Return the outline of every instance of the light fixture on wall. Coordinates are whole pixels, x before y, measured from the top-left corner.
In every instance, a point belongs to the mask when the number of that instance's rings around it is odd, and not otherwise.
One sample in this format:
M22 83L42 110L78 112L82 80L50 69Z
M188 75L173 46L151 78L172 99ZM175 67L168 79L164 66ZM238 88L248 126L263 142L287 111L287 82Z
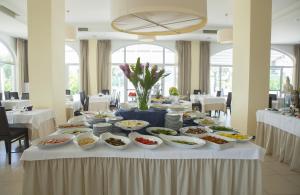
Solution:
M158 35L173 35L195 31L206 25L207 21L207 0L136 0L112 0L111 6L112 10L112 22L111 24L114 29L118 31L132 34L153 36Z
M77 28L74 26L67 24L66 23L65 30L65 41L76 41L77 37Z
M142 42L149 42L147 43L151 42L154 42L156 40L155 36L140 35L138 35L138 40Z
M225 29L221 29L217 31L217 42L221 43L222 44L228 44L233 42L233 29L231 28L223 28Z

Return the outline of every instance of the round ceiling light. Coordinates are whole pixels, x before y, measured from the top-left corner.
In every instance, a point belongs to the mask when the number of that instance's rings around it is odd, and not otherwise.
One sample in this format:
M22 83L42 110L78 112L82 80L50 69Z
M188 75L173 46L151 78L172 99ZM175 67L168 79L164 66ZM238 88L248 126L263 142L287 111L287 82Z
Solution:
M231 28L226 28L224 29L218 30L217 33L217 42L222 43L220 44L225 44L232 43L233 41L233 29Z
M132 34L153 36L158 35L172 35L191 32L201 28L207 24L207 4L206 0L132 0L112 0L112 22L111 24L114 29L118 31Z
M71 25L67 24L66 23L65 30L65 41L76 41L77 37L77 28Z

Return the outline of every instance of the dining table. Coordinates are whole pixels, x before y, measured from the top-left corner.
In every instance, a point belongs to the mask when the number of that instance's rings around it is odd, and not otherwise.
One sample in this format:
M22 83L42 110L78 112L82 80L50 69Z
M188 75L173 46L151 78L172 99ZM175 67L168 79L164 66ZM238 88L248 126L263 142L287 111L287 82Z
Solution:
M30 100L25 100L15 99L11 99L9 100L3 100L1 101L1 105L7 110L17 109L31 106L32 105Z
M78 95L73 95L73 96L69 95L65 97L67 98L65 100L66 114L66 118L67 120L73 117L74 117L74 112L81 110L82 106L80 99L80 96ZM71 96L71 98L69 97Z
M35 109L31 111L15 110L6 112L7 118L9 124L21 124L29 128L29 138L32 140L38 138L44 137L54 132L55 132L56 128L55 117L54 113L52 109Z
M155 149L151 150L142 148L132 143L125 150L117 150L107 146L102 142L98 142L94 148L87 150L82 150L71 141L67 144L55 147L41 149L34 145L23 152L21 159L24 171L23 176L23 195L80 195L84 194L93 195L105 195L109 194L120 195L151 195L155 194L172 195L180 195L184 194L193 195L262 195L262 176L261 163L264 157L264 150L260 147L250 142L244 143L235 143L233 147L222 150L217 150L212 148L207 145L197 149L187 149L179 148L164 144Z
M227 109L226 106L226 98L222 97L217 97L210 95L204 95L196 94L192 94L190 97L191 102L194 103L201 103L202 108L201 112L202 110L203 113L215 110L219 110L225 112L225 114Z
M284 115L277 111L262 110L258 110L256 113L257 124L256 135L256 143L262 147L266 148L266 154L271 155L280 161L288 164L291 170L300 172L300 118Z
M95 96L90 96L89 101L89 111L108 111L109 109L111 98L111 96L109 95L93 95Z

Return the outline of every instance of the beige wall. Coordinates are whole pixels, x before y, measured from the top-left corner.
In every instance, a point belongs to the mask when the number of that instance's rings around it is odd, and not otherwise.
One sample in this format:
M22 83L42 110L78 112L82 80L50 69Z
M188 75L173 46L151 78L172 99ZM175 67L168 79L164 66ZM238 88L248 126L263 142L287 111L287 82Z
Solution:
M195 89L199 89L199 72L200 48L200 42L198 41L192 41L191 52L191 92L189 93L193 93L194 88Z

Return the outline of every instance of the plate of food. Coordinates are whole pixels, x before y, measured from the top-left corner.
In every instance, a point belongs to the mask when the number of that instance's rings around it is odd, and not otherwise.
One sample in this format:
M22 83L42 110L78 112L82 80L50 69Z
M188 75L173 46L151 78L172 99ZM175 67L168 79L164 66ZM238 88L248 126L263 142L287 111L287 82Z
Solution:
M136 132L135 132L128 134L129 139L135 143L137 145L146 149L154 149L160 146L163 142L159 137L158 137L147 135L140 134Z
M208 117L207 118L201 119L197 119L193 121L195 123L202 126L209 126L216 125L219 123L215 120L217 119L213 119Z
M43 138L39 139L33 141L32 145L36 146L40 148L49 148L66 144L70 142L75 136L70 134L59 134L57 135L50 135Z
M202 139L206 141L209 145L210 146L215 149L220 150L225 149L231 147L233 147L235 140L230 138L225 137L214 134L208 134L208 135L201 138Z
M139 130L149 125L149 123L145 121L139 120L125 120L117 122L114 125L124 130L132 131Z
M208 134L208 130L204 127L202 126L187 126L189 127L184 127L178 130L181 132L181 133L185 135L198 137L200 138L207 135Z
M85 126L85 125L81 123L82 124L78 124L64 123L66 124L62 124L58 126L58 129L63 129L78 128L84 128Z
M68 134L77 135L83 133L92 132L92 129L88 128L71 128L67 129L61 129L56 132L59 134Z
M177 131L174 130L169 128L159 127L149 127L145 130L150 134L158 136L159 134L170 135L177 135Z
M214 126L210 126L206 128L209 129L214 132L237 132L237 131L230 127L223 126L217 125L212 125Z
M191 120L201 118L205 118L206 116L205 114L200 112L201 111L186 111L188 112L184 112L183 115L183 120Z
M237 141L238 142L245 142L250 141L253 137L254 136L245 135L233 132L225 132L219 131L221 132L216 132L216 134L221 136L233 139Z
M168 145L174 146L180 148L185 148L190 149L199 148L205 145L206 142L205 141L201 139L196 137L184 136L173 136L160 134L159 137L163 139Z
M121 150L126 149L131 142L132 141L128 138L123 136L115 135L111 133L107 132L108 133L103 133L100 137L101 141L105 143L108 146L112 148Z
M89 132L87 133L83 133L76 136L77 137L73 139L73 141L75 144L76 145L80 148L84 150L90 149L94 147L98 141L99 139L100 138L96 136Z

